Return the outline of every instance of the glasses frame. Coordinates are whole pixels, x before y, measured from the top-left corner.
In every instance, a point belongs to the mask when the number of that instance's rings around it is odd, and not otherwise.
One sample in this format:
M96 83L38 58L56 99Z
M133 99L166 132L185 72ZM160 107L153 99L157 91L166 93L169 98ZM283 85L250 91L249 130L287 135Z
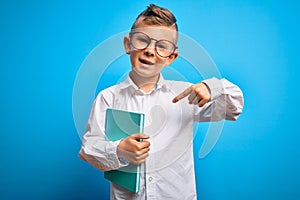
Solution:
M144 50L148 48L151 43L152 40L156 41L155 42L155 50L156 54L160 56L160 57L167 58L171 56L176 50L177 48L178 50L178 46L177 46L172 42L171 41L162 39L163 40L158 40L150 37L150 36L143 32L136 31L134 32L130 32L129 37L130 35L130 43L132 46L133 47L138 50ZM140 33L148 37L150 42L148 44L145 48L139 49L141 48L136 48L133 44L131 40L132 36L133 35L137 33ZM158 53L157 48L157 43L161 41L166 41L172 44L173 46L173 51L167 56L163 56Z

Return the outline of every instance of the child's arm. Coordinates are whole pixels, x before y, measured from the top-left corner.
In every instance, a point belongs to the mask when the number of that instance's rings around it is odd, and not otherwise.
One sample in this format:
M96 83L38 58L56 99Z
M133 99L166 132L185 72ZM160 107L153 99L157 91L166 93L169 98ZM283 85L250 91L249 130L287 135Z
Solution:
M110 142L112 141L106 141L105 134L105 126L106 110L110 105L111 100L110 96L104 91L102 91L95 100L89 117L86 132L82 139L82 145L79 153L79 157L89 163L93 166L102 171L107 171L119 168L128 165L120 161L117 155L117 147L121 141Z
M244 103L243 95L241 89L224 78L220 80L212 78L191 86L184 91L173 99L173 103L175 103L183 98L187 96L190 104L194 104L199 106L196 112L195 117L195 121L216 121L224 119L229 120L236 120L242 111Z
M150 136L140 133L132 135L124 139L113 142L105 140L105 125L106 109L111 106L112 98L111 94L104 91L99 94L94 103L90 114L87 126L86 132L82 140L82 145L81 149L79 153L79 157L89 163L93 166L102 171L107 171L117 169L124 166L128 165L128 161L134 164L139 164L143 163L148 155L149 148L150 144L147 140ZM144 140L141 143L140 140Z

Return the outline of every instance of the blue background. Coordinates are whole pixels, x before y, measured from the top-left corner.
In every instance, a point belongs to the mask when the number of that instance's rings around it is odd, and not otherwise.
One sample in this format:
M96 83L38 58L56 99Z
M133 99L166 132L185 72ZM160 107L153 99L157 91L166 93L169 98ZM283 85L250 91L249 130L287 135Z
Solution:
M195 142L195 161L198 199L300 199L300 193L300 158L298 125L299 99L298 79L299 67L299 32L300 7L297 1L229 1L157 1L34 1L30 1L0 1L0 56L1 60L0 81L1 138L0 143L0 199L108 199L108 182L103 179L103 173L77 158L81 142L75 127L72 114L72 91L77 72L86 56L101 42L113 35L129 29L136 16L151 2L170 9L177 17L180 31L194 39L205 48L217 65L222 75L241 87L245 97L245 108L237 122L226 122L221 137L212 152L203 159L196 158L205 133L206 124L200 125ZM130 68L128 60L123 66Z

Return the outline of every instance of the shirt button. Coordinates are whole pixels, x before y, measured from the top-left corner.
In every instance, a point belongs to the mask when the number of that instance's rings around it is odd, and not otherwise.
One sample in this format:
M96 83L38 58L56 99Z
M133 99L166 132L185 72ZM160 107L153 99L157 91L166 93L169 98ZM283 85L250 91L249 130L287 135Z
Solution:
M148 180L150 182L154 179L151 177L149 177Z

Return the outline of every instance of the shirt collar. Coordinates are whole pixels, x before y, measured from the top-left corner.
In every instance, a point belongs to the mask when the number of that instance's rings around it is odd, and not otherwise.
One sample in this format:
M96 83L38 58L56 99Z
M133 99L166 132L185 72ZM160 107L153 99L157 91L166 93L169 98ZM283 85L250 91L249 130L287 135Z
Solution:
M130 74L128 74L126 79L118 85L121 90L125 89L132 88L134 92L135 91L140 90L132 80L129 75ZM169 90L169 86L166 80L164 79L162 74L160 73L159 79L154 90L164 89Z

